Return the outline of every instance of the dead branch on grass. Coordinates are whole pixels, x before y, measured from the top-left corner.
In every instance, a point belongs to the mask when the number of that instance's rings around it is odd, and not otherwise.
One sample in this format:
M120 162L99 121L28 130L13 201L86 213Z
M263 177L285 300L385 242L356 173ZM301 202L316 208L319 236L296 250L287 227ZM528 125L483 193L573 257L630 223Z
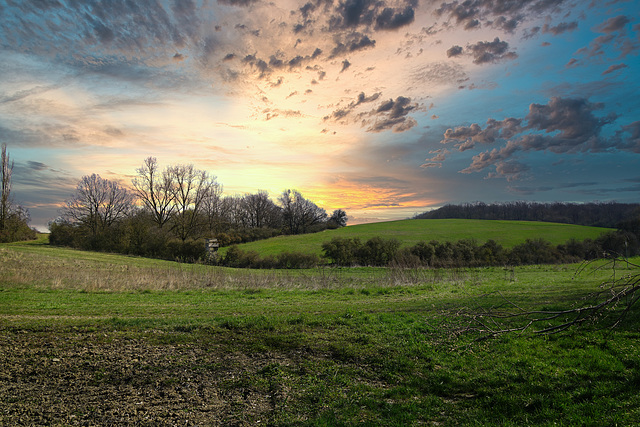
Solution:
M594 266L593 272L610 268L612 272L611 277L600 285L598 290L574 302L569 308L557 310L531 310L523 308L498 292L497 294L503 302L499 305L486 309L461 310L458 315L468 319L463 332L474 332L482 335L473 341L479 341L509 333L524 333L531 330L537 335L554 334L573 328L589 324L611 329L618 327L640 299L640 273L618 275L619 264L623 264L628 268L636 269L640 266L621 258L612 258L606 264L598 265L591 261L583 264L576 273L575 277L586 273L590 266Z

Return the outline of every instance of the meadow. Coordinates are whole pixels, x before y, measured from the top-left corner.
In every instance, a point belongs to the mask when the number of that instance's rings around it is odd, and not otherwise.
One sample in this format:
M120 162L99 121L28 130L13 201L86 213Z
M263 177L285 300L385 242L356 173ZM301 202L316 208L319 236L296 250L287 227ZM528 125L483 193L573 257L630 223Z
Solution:
M598 262L588 264L466 269L321 268L308 270L242 270L54 248L41 241L0 246L0 425L33 425L135 424L142 425L323 425L632 425L640 418L640 348L640 317L636 306L616 329L609 329L607 320L552 335L538 335L534 331L550 324L536 325L522 333L491 334L486 324L491 321L498 329L522 325L526 317L493 318L477 316L488 311L548 310L573 307L614 277L638 274L633 264Z
M244 250L252 250L258 252L261 256L274 255L284 252L297 252L322 256L321 244L337 237L346 238L358 237L363 242L374 237L393 238L397 239L402 243L402 247L412 246L422 241L454 242L459 240L472 238L481 244L491 239L506 248L510 248L529 239L541 238L548 241L553 245L563 244L571 238L579 240L594 239L611 229L549 222L451 219L432 219L428 220L404 220L355 225L311 234L282 236L239 245Z

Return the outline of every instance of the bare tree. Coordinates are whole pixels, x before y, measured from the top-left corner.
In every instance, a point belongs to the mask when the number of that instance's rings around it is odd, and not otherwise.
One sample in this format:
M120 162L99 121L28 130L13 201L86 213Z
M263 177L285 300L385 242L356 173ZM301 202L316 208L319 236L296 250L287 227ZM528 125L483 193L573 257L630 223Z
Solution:
M66 206L62 215L71 222L80 223L84 225L95 235L111 226L119 220L124 218L132 211L134 204L134 196L125 188L120 186L117 182L102 178L98 175L92 174L81 179L74 194L66 202Z
M337 210L334 210L328 221L331 227L340 228L340 227L344 227L347 225L347 221L348 219L347 214L344 210L340 209L335 209Z
M152 213L154 221L160 229L170 220L176 206L174 203L173 181L168 169L162 172L159 171L157 161L155 157L148 157L137 171L138 176L132 180L133 185L137 195L143 203L145 208Z
M278 200L282 209L285 226L291 234L296 234L308 232L312 227L320 224L326 221L327 215L325 210L319 207L314 203L309 200L304 198L301 193L296 190L288 190L283 191Z
M204 216L206 217L207 227L209 231L215 234L221 232L225 222L226 222L226 211L222 196L223 190L223 186L215 182L210 188L204 198L202 205Z
M280 214L280 209L271 200L268 195L268 192L264 190L259 190L258 193L245 195L242 199L241 206L245 213L248 222L247 226L254 228L270 227L274 228L278 226Z
M11 177L14 164L10 160L9 156L6 149L6 144L2 144L0 166L1 172L1 188L0 211L0 230L4 230L6 228L8 219L11 211L11 200L10 196L11 188Z
M168 168L168 172L173 182L173 198L175 206L175 211L173 227L178 237L184 241L194 233L200 224L199 216L202 212L203 208L203 203L210 192L212 187L217 184L214 177L209 175L206 171L197 169L191 164L189 165L178 165Z

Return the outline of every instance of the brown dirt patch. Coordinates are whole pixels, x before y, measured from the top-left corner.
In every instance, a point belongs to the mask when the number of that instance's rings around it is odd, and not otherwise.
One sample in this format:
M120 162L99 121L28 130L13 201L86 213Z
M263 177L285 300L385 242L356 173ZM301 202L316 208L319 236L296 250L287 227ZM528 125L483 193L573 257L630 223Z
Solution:
M269 424L285 390L256 386L254 382L247 380L271 364L288 365L296 363L282 355L266 354L251 356L226 352L220 347L206 348L193 342L184 344L154 344L144 337L134 338L118 332L73 332L57 333L0 330L0 425L231 425Z

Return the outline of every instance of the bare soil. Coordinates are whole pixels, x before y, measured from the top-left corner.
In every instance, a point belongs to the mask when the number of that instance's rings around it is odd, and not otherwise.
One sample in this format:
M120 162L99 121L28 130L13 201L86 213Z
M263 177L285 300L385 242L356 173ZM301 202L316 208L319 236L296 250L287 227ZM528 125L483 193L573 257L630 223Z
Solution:
M265 367L296 365L298 356L286 356L269 353L250 355L228 352L225 345L202 345L192 340L182 343L158 344L158 340L148 339L151 334L172 334L165 331L146 331L144 336L113 331L90 331L74 330L53 332L0 329L0 425L188 425L269 425L278 408L286 399L286 390L265 383L264 388L249 379L264 373Z

